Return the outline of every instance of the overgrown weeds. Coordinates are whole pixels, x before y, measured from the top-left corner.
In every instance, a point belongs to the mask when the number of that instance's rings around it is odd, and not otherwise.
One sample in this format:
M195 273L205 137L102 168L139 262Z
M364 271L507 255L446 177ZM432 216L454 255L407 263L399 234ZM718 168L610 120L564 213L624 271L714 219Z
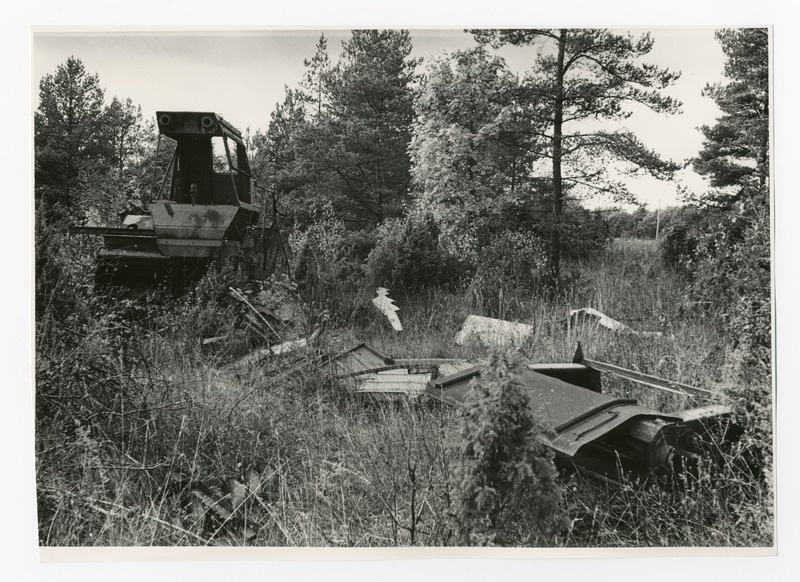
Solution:
M256 363L232 365L257 344L241 330L234 305L214 290L225 286L212 275L190 296L134 304L101 302L79 288L72 317L48 322L45 311L36 323L59 333L39 335L37 347L37 474L41 544L50 545L185 545L230 544L315 546L448 545L463 543L453 522L456 455L461 434L456 411L420 402L383 402L352 395L324 366L325 357L363 341L392 356L487 358L481 345L455 346L452 339L468 314L488 315L485 305L459 290L431 287L398 300L404 331L397 334L368 302L356 318L334 319L317 347L299 355L269 356ZM504 295L496 315L533 324L534 334L519 354L531 361L569 361L579 340L587 356L724 392L733 380L729 372L732 358L710 312L682 309L682 281L662 268L652 245L625 243L595 261L572 264L581 281L552 297L533 293ZM758 433L719 454L722 469L707 472L678 492L667 492L639 482L613 488L577 476L559 478L569 525L547 543L572 546L769 545L772 539L772 495L768 475L746 473L744 458L758 447ZM637 329L663 332L661 338L610 334L593 326L568 327L568 309L587 306L599 309ZM666 411L696 405L691 401L607 380L606 390L636 397L645 404ZM326 298L354 309L358 300L343 289ZM533 543L517 527L497 543ZM201 334L230 335L216 347L202 347Z

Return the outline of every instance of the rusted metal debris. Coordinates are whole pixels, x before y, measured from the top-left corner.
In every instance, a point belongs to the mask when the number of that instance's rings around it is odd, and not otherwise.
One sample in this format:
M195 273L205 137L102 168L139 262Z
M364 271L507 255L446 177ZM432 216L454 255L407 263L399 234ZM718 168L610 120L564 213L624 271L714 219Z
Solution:
M354 384L353 390L357 393L388 394L401 394L413 399L422 396L432 376L432 372L412 372L405 368L393 369L359 375L351 377Z
M425 392L428 382L438 375L440 369L457 370L459 365L463 365L463 361L446 359L393 359L366 344L362 343L333 357L330 362L334 375L350 384L352 390L356 393L379 395L400 395L411 398L418 398Z
M588 324L611 331L645 337L661 337L663 333L655 331L637 331L597 310L592 308L573 309L569 313L569 323L571 328L581 324Z
M706 397L713 396L714 393L710 390L642 373L637 371L624 368L611 364L588 359L582 357L581 364L595 370L609 373L636 383L676 394Z
M666 475L681 471L696 461L696 437L705 433L711 426L727 422L731 409L716 403L698 408L664 413L640 405L635 399L613 397L602 392L600 371L619 373L617 369L593 366L598 363L584 358L579 346L574 363L529 364L520 374L520 382L529 399L531 413L555 435L548 442L562 466L574 468L605 479L619 480L626 473ZM333 374L351 383L355 393L400 394L414 398L425 397L453 406L462 406L472 385L485 369L484 363L469 360L412 358L393 359L363 343L331 359ZM657 378L654 385L687 386ZM699 389L698 395L712 396L710 391Z
M268 332L272 332L276 338L280 340L282 339L280 335L261 312L249 302L247 298L238 290L232 287L229 287L229 291L230 295L248 307L249 311L247 312L246 316L253 326L260 332L268 338Z
M471 339L475 339L485 344L501 347L522 345L533 333L533 326L524 323L512 322L474 315L469 315L454 339L457 345L462 345Z
M698 411L683 411L673 414L665 414L639 405L635 399L613 397L594 390L596 383L574 384L557 377L557 369L549 368L554 375L547 375L528 369L520 373L521 386L529 398L531 413L556 435L549 442L561 464L574 467L612 479L620 479L624 471L642 474L657 473L668 474L680 469L686 463L694 459L693 438L709 421L722 419L731 412L726 408L717 406L702 413ZM485 368L479 365L462 372L433 380L425 392L429 396L450 405L462 405L470 389L471 381L479 377Z
M316 341L324 328L324 326L319 326L302 337L271 346L256 349L227 366L232 369L244 369L259 364L269 357L274 356L282 356L306 349L313 345Z
M356 346L332 358L331 363L338 377L345 377L364 373L384 368L392 363L392 359L381 353L364 343L361 343Z

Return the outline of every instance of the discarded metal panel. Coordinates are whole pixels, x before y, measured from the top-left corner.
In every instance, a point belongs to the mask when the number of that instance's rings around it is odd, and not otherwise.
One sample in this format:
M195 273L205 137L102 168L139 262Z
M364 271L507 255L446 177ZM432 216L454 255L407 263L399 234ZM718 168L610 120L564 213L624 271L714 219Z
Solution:
M386 316L395 331L402 331L403 329L402 325L396 313L399 309L391 298L388 297L388 290L382 287L377 289L377 296L371 300L372 302L380 312Z
M573 325L578 322L583 321L589 321L599 326L612 331L620 331L629 330L630 328L622 323L612 318L593 308L572 309L569 314L570 322Z
M473 361L466 361L462 360L452 362L444 363L437 366L438 376L441 377L450 376L469 369L478 364Z
M363 343L340 354L331 360L335 373L339 378L346 379L351 383L354 392L378 394L401 394L414 398L423 394L429 381L433 378L441 375L443 370L447 373L474 366L472 363L457 359L415 358L406 358L392 359Z
M440 358L393 358L392 362L394 366L405 367L412 371L424 369L430 370L434 373L434 377L447 376L474 366L479 362L470 361L462 359Z
M401 394L413 398L421 396L425 391L427 384L431 380L432 373L412 373L406 369L397 369L359 375L353 378L356 383L355 392L360 393Z
M583 445L610 430L641 411L637 408L632 410L628 407L636 404L636 400L617 398L591 391L533 371L521 371L520 381L529 398L532 411L536 416L559 434L554 444L557 449L572 455ZM477 366L452 376L435 379L431 382L429 394L435 398L454 404L463 403L470 388L470 381L479 376L486 366ZM621 405L627 405L624 411L619 410Z
M713 418L717 418L730 413L730 406L719 404L713 404L705 406L672 413L678 417L685 423L692 423L703 422Z
M464 358L392 358L393 363L404 365L440 365L450 363L464 362Z
M296 339L283 342L283 343L271 346L270 350L273 355L282 355L306 348L315 342L322 332L324 325L317 327L303 337Z
M533 327L527 324L507 321L473 315L469 315L454 340L457 345L462 345L471 338L475 338L485 344L503 347L510 345L519 346L533 334Z
M672 473L694 456L687 448L692 443L684 437L700 423L727 413L726 408L714 408L705 417L696 412L665 414L640 406L636 400L609 396L526 368L519 375L521 387L528 396L532 414L549 428L555 434L549 443L556 453L557 460L563 465L574 466L607 478L620 479L622 470L645 474L653 472ZM437 400L453 405L463 405L470 390L472 380L480 376L485 366L475 366L449 376L434 379L427 385L426 394Z
M601 392L600 370L590 365L592 361L584 359L580 344L571 364L530 364L519 373L520 385L528 397L531 413L553 432L549 442L561 466L574 467L601 478L619 480L624 472L674 474L695 462L694 437L706 431L708 427L729 417L730 409L717 405L665 414L642 406L634 399L614 397ZM459 406L465 402L473 380L479 377L487 366L472 361L440 358L391 358L362 343L332 359L335 373L352 384L354 392L387 395L402 394L413 398L423 394L448 405Z
M586 365L575 363L539 363L527 365L528 369L569 383L575 385L597 392L601 392L601 379L600 372Z
M662 332L642 331L635 331L628 326L620 322L593 308L572 309L569 313L569 322L572 327L581 322L590 322L597 326L616 332L627 333L643 337L658 337L662 336Z
M301 339L287 341L271 347L270 350L274 355L283 355L307 347L309 342L307 338L299 338Z
M582 358L581 362L585 365L597 370L610 373L614 375L634 382L661 390L677 394L687 395L702 396L706 397L715 395L713 391L650 375L611 364Z
M255 365L271 355L276 356L285 355L303 349L307 348L314 343L321 333L323 328L321 326L314 329L311 333L307 334L303 337L287 341L268 347L261 348L254 350L230 365L231 368L238 369L246 368Z
M364 343L362 343L332 358L331 362L334 368L336 375L341 377L363 373L367 371L379 369L392 364L391 358L380 353Z

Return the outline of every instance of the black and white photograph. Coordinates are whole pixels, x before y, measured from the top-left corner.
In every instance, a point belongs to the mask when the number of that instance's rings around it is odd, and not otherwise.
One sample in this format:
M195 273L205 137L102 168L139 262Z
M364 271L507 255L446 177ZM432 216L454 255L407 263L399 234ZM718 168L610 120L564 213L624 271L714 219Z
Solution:
M92 548L259 551L318 551L388 550L391 556L483 556L521 550L613 557L617 551L673 552L667 555L775 556L777 552L777 466L776 409L775 207L773 93L774 29L768 20L746 25L627 25L621 13L618 25L492 26L223 26L39 25L30 29L31 403L36 544L43 557Z

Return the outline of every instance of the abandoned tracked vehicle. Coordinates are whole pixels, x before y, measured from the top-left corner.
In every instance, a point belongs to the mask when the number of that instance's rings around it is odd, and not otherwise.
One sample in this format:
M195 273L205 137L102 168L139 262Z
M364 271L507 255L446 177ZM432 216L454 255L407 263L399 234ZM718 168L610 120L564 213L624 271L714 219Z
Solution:
M147 209L124 213L120 227L74 227L72 232L102 236L104 245L97 255L96 287L117 286L140 291L164 284L178 294L201 278L213 260L231 257L254 278L264 278L274 271L279 262L287 260L286 250L274 216L269 228L256 206L253 195L255 187L241 133L219 115L209 112L162 112L157 113L160 149L163 135L175 141L174 153L160 184L156 198Z

